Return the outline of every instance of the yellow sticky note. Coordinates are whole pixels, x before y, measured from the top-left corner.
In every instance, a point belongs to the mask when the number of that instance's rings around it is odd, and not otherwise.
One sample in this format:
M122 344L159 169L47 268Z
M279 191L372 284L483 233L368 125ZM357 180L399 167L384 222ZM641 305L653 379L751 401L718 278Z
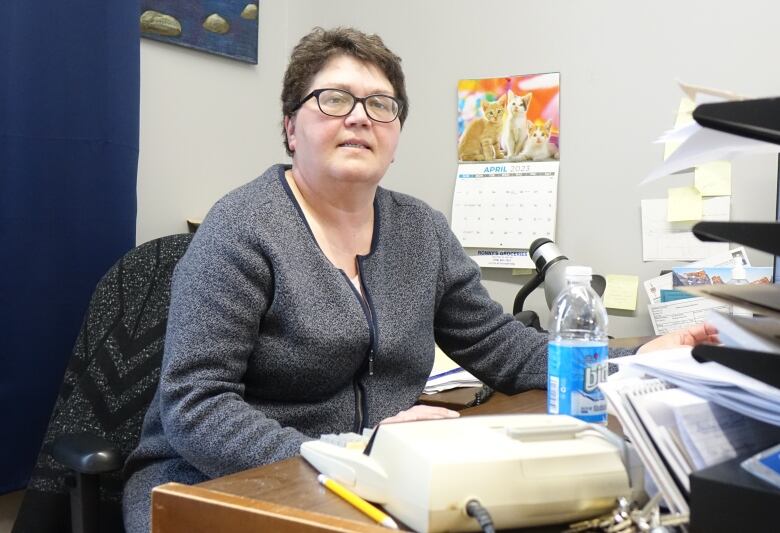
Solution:
M432 374L438 374L442 372L458 368L460 366L456 363L437 346L439 345L435 345L435 356Z
M674 126L676 128L694 121L693 120L692 113L696 106L695 102L689 98L685 96L681 98L676 117ZM664 146L664 160L668 159L669 157L681 144L680 142L667 142Z
M535 269L527 268L514 268L516 269L512 269L512 275L515 276L520 276L531 275L537 271Z
M731 195L731 163L727 161L714 161L702 165L696 166L694 173L694 182L695 186L700 192L702 196L727 196Z
M629 310L636 310L637 295L639 280L638 276L632 275L620 275L610 274L606 276L606 288L602 298L606 308Z
M702 196L698 189L693 187L668 188L667 213L667 221L672 222L680 221L701 220L702 216Z
M672 154L681 144L680 142L666 142L664 145L664 160L668 159Z
M695 102L684 95L681 99L680 103L678 107L678 111L675 123L675 128L685 124L689 123L693 121L692 113L696 106Z

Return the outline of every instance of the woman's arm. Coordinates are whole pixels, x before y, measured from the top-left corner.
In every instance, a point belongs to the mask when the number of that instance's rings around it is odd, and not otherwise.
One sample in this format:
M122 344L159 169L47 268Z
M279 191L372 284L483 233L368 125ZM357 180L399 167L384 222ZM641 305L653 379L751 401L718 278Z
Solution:
M160 410L165 435L176 451L188 462L209 476L215 477L289 457L297 453L301 443L310 438L265 416L262 412L246 403L244 378L248 360L253 351L260 323L270 303L273 279L270 266L248 234L236 225L236 217L225 211L224 202L219 202L207 217L174 274L170 312L160 382Z

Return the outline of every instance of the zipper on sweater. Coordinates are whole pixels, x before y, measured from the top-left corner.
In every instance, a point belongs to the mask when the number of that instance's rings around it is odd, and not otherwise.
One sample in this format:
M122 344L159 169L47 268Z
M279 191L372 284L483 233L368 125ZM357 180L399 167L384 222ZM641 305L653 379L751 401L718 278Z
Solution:
M375 318L371 308L371 299L364 282L363 269L363 256L357 256L357 267L362 290L361 304L368 323L370 336L370 343L368 353L368 366L369 376L373 376L374 372L374 358L376 350L376 344L377 340Z
M356 377L353 381L353 386L355 397L355 412L356 414L352 432L360 434L362 433L363 421L363 416L364 412L363 407L363 396L362 391L357 379Z

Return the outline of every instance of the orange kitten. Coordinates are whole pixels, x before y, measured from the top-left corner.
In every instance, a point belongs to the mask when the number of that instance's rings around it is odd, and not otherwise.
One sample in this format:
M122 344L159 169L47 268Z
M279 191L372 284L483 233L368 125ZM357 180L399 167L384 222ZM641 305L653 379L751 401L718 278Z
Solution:
M507 159L517 159L523 148L528 135L526 122L527 113L533 93L528 93L523 96L515 96L512 90L508 91L507 110L507 118L504 124L502 132L501 144L505 151Z
M503 125L503 119L505 112L506 95L502 95L496 102L488 102L483 99L481 105L483 116L475 119L468 124L461 138L458 149L460 161L480 161L500 159L504 157L504 153L500 149L499 140Z
M559 154L558 147L553 143L549 142L552 127L550 119L542 125L537 125L531 121L527 122L528 139L526 141L525 146L519 157L520 160L530 160L539 161L552 158L559 159Z

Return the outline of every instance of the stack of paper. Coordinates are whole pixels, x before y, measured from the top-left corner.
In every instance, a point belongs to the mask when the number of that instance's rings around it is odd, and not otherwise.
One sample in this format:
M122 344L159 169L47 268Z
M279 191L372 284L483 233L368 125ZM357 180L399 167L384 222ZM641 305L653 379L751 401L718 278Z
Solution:
M728 312L731 308L727 303L719 302L703 297L698 297L662 302L663 292L674 290L672 272L644 281L644 286L649 302L648 309L654 329L656 335L662 335L680 329L686 328L704 322L710 311L714 310ZM727 251L687 265L689 267L711 267L732 268L738 263L746 267L751 267L744 247L739 247Z
M643 424L628 398L629 394L643 394L647 391L662 390L667 386L656 380L652 383L645 383L645 380L635 379L628 380L612 380L599 385L621 423L624 432L634 447L648 473L663 496L665 502L670 511L674 513L689 513L689 507L687 501L680 488L675 482L670 472L665 466L664 462L650 435L648 428ZM656 433L658 428L652 428Z
M780 354L780 319L769 317L760 317L750 318L739 316L730 316L720 313L711 313L706 320L717 328L720 341L724 346L754 351Z
M631 379L611 380L600 386L619 419L626 434L634 445L647 470L670 508L679 512L687 512L687 500L690 492L689 475L694 471L765 448L780 438L780 429L766 425L708 401L658 379Z
M780 149L780 145L748 138L708 128L704 128L695 122L677 124L675 128L664 133L656 142L661 143L675 142L681 144L661 165L650 172L640 184L644 184L665 176L686 170L700 164L712 161L729 161L742 154L763 153L777 153ZM695 104L722 102L744 99L736 94L707 88L695 87L681 83L681 88Z
M456 368L442 373L430 376L424 389L424 394L432 394L446 390L459 387L478 387L482 385L480 381L472 375L461 368Z
M436 346L434 364L423 392L425 394L432 394L446 390L459 387L478 387L482 385L480 381L468 372L463 369Z
M780 426L780 390L767 384L714 362L699 363L692 357L690 346L668 350L652 352L611 360L622 368L629 367L632 372L647 374L664 380L698 396L724 407L773 425Z

